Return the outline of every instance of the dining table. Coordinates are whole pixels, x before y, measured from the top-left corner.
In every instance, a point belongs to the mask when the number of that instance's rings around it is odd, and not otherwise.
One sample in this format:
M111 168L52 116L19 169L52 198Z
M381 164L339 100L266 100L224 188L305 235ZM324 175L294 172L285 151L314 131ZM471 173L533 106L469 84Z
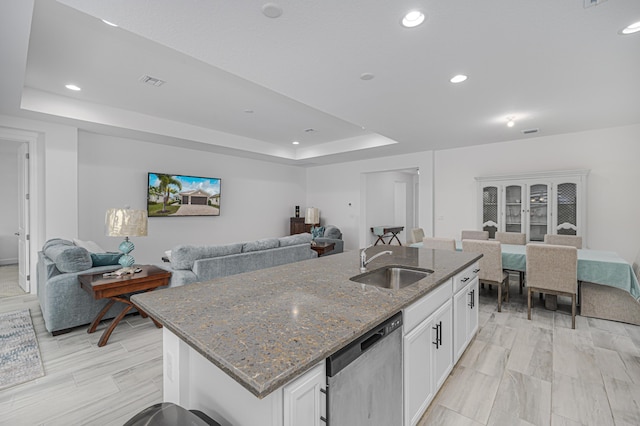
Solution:
M626 291L636 300L640 302L640 286L631 264L614 252L588 249L578 249L577 277L578 281L594 283L617 288ZM501 244L503 270L526 272L526 245L519 245ZM456 250L462 250L462 241L456 241ZM422 242L411 244L411 247L422 247Z

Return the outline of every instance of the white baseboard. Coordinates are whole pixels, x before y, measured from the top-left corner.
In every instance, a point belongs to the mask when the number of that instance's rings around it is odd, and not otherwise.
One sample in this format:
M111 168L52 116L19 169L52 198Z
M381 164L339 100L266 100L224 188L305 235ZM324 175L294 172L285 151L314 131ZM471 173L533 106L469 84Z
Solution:
M0 266L18 264L18 259L16 258L11 258L7 259L0 259Z

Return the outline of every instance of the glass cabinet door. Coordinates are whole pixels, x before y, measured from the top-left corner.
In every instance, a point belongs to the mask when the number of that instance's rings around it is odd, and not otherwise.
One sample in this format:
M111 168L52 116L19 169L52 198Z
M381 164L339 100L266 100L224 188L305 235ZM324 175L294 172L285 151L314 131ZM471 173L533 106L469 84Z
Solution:
M523 185L510 185L505 187L505 232L514 232L519 233L523 232L522 222L523 202Z
M483 189L483 203L482 207L483 211L482 229L489 232L489 238L494 238L499 226L498 218L499 216L498 207L499 199L498 194L500 189L496 186L485 186Z
M548 202L549 186L546 184L534 184L529 187L529 241L544 241L544 235L548 233L549 216L548 207Z
M577 183L562 183L557 185L556 209L557 209L554 222L556 229L556 233L562 235L577 235Z

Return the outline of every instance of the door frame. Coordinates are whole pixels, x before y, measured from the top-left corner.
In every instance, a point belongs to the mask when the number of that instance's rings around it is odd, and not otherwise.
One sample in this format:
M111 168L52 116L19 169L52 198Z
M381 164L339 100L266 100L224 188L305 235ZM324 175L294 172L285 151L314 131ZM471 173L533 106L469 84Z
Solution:
M28 143L29 161L29 169L28 182L29 188L25 192L29 194L29 208L25 218L26 227L29 229L29 239L27 240L29 256L29 279L27 282L28 293L33 294L37 293L36 279L37 259L37 245L40 240L42 224L38 218L43 218L38 213L41 207L40 200L40 191L39 178L41 174L39 171L40 167L40 159L38 146L41 139L40 134L36 132L23 130L0 126L0 140L10 141L24 143Z

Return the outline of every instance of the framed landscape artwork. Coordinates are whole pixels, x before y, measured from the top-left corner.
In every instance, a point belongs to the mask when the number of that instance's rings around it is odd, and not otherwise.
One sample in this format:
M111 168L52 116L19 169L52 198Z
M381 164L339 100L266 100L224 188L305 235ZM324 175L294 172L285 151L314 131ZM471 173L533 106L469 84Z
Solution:
M148 173L147 209L149 217L173 217L196 216L220 216L221 178L215 178L155 173Z

